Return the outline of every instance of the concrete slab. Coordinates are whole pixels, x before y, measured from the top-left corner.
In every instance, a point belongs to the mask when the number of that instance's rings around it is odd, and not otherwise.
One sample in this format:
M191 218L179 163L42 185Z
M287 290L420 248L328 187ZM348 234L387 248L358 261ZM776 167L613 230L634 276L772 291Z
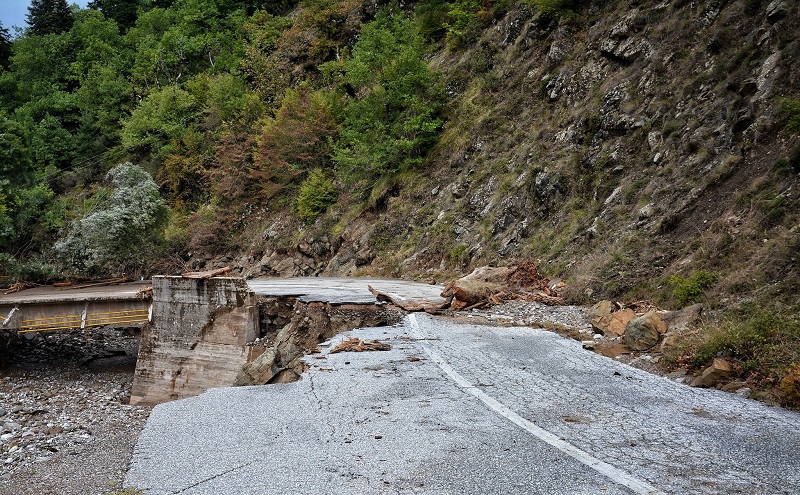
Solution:
M440 296L443 286L398 280L389 280L365 278L347 278L310 277L306 278L272 279L260 279L248 280L248 285L257 295L266 296L294 296L305 302L321 302L333 304L374 304L376 300L375 296L367 290L369 286L402 299L417 300L425 300L433 302L443 302L444 298Z
M60 288L45 286L28 289L8 295L0 293L0 306L12 306L16 304L35 304L61 302L77 302L111 300L117 300L136 299L136 295L144 288L152 285L150 280L119 284L75 289L67 287Z

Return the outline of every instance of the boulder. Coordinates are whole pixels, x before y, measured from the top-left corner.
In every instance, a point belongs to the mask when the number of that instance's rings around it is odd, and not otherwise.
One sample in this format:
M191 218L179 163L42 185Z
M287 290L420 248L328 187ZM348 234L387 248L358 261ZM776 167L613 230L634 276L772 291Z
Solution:
M615 308L613 302L609 300L602 300L593 305L590 309L589 313L592 318L597 318L606 315L610 314Z
M705 369L702 374L694 379L691 384L692 387L713 387L717 385L717 383L734 375L734 371L729 361L725 359L718 358L713 361L712 365Z
M655 311L651 311L641 316L631 319L628 323L625 330L625 342L631 350L640 351L651 349L657 344L661 337L666 332L667 326Z
M783 0L775 0L769 4L766 9L766 17L769 23L774 23L788 14L788 8L787 3Z
M695 304L677 311L670 311L660 314L660 318L667 326L667 331L669 332L685 330L700 320L702 311L704 309L702 304Z
M624 335L628 323L637 316L631 309L624 309L615 312L594 318L591 323L595 332L600 333L607 337L618 337Z
M623 354L630 354L630 348L623 343L611 341L603 341L601 342L597 342L593 350L598 354L611 358L615 358Z

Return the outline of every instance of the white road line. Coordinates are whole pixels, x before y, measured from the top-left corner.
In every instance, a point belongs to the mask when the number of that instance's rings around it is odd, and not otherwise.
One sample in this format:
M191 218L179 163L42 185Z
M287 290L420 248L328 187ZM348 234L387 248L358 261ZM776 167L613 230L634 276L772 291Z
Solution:
M485 403L488 407L541 440L612 480L617 483L624 486L641 495L664 495L664 493L648 483L638 479L630 474L596 458L590 454L569 443L519 415L500 402L486 394L481 390L473 385L455 370L435 351L425 344L419 343L427 355L444 371L446 375L467 392ZM421 330L415 314L411 313L408 317L411 324L411 333L414 338L422 338Z

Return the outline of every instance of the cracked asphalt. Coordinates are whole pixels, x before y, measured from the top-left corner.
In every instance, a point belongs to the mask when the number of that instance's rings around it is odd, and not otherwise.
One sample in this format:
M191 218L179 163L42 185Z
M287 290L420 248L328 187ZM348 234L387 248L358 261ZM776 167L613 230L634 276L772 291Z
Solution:
M404 493L455 494L612 494L643 493L702 494L800 494L800 415L716 390L693 389L580 349L580 344L543 330L460 324L419 314L408 316L400 326L359 329L339 336L321 347L323 354L306 357L310 368L299 382L270 386L212 389L199 396L156 406L140 436L125 484L149 494L234 494L323 493L329 494ZM392 351L328 354L333 345L350 336L390 343Z

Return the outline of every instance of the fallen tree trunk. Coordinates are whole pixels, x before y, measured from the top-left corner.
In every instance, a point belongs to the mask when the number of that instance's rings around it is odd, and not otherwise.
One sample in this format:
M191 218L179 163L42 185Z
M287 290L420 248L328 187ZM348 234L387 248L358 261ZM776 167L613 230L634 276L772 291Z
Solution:
M232 270L233 269L229 266L222 268L213 270L198 272L185 272L181 274L182 277L192 279L206 279L222 275Z
M513 267L479 267L468 275L447 284L441 294L447 300L443 303L437 304L426 301L400 301L385 293L377 291L370 286L369 291L376 295L377 300L391 303L409 312L424 311L430 313L440 313L446 310L455 311L462 311L502 304L507 301L518 300L542 303L548 305L560 305L564 303L559 293L564 286L563 281L552 284L547 278L540 274L536 265L531 262L523 262Z

